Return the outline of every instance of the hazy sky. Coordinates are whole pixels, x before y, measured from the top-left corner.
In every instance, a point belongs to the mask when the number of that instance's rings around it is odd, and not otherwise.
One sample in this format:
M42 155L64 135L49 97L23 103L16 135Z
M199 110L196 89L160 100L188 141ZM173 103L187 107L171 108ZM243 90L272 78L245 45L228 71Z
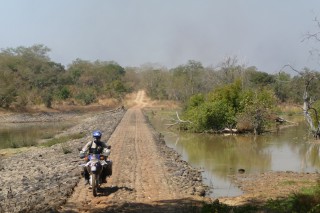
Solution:
M301 42L306 33L320 31L313 19L318 16L320 21L320 0L314 0L148 0L4 0L0 0L0 49L21 46L27 47L37 44L43 44L51 49L50 57L53 61L67 65L77 58L88 60L116 61L122 66L139 66L146 63L158 63L169 68L184 64L189 60L199 61L205 66L216 66L228 56L236 56L243 65L250 66L256 66L259 70L271 73L278 72L284 64L290 64L297 69L308 67L312 69L320 70L315 59L309 56L310 48L319 48L320 44L312 41Z

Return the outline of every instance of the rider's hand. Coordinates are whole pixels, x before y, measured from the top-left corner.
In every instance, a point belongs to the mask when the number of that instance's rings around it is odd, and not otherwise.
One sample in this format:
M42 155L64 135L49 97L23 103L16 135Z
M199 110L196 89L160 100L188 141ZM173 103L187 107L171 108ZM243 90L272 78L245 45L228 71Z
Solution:
M85 158L85 152L84 151L80 151L80 154L79 155L81 159L84 158Z

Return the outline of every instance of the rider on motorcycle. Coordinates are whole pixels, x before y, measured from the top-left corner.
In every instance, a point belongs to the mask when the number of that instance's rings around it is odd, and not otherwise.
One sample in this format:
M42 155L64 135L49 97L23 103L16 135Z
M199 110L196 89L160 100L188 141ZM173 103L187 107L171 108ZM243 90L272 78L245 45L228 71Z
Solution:
M82 149L80 152L80 158L84 158L89 154L101 154L103 151L103 149L108 147L106 143L101 141L101 139L102 133L99 131L94 131L93 134L93 140L88 142ZM89 184L89 180L90 176L88 171L86 167L84 167L84 173L85 183L86 185ZM106 177L107 175L104 167L101 176L101 178L103 182L106 182ZM87 162L90 160L86 159Z

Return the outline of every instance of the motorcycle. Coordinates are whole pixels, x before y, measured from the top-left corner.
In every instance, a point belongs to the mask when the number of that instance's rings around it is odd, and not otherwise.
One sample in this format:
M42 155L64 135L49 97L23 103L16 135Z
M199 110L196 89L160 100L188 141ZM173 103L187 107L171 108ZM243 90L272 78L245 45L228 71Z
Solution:
M89 153L85 158L86 161L88 161L87 163L79 165L86 168L89 174L89 180L90 188L92 188L93 196L96 197L104 178L105 178L112 175L112 161L108 159L110 152L111 146L106 147L108 148L104 148L102 153L100 154L95 154Z

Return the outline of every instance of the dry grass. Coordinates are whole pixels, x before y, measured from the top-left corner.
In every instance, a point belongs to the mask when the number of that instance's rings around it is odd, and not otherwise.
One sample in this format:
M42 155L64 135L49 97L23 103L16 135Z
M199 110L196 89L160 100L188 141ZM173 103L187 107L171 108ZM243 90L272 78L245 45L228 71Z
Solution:
M174 109L180 108L181 106L181 104L177 102L173 101L151 101L148 105L148 107L157 108Z
M38 149L35 147L22 147L18 148L12 148L0 149L0 158L6 156L6 157L14 155L20 153L28 151L34 149Z
M281 112L287 113L291 113L295 114L303 112L302 111L302 106L296 105L297 104L282 103L283 104L279 104L278 108L282 111Z
M123 101L123 105L127 108L129 108L135 105L135 99L137 95L137 92L132 92L134 93L127 94L124 99Z
M107 106L113 108L119 105L119 101L113 98L106 98L98 100L98 104L100 105Z

